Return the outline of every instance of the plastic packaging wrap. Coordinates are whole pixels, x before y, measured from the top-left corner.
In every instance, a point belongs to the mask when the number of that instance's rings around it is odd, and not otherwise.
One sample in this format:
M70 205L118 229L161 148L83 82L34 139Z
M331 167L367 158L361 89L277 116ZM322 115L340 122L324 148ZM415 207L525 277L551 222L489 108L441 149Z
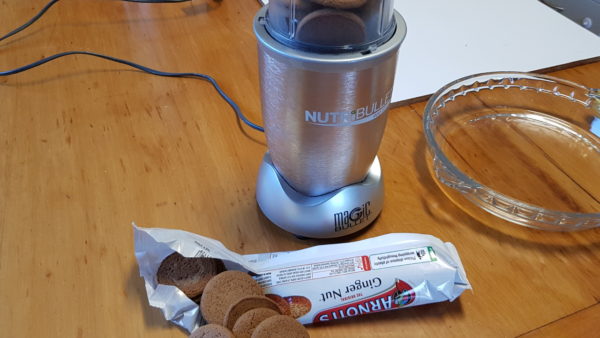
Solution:
M156 273L163 259L175 251L187 257L210 257L223 260L227 269L247 271L260 283L266 295L278 303L282 303L299 322L307 324L345 318L365 314L443 301L453 301L465 290L471 288L455 247L450 243L445 243L430 235L394 233L355 242L316 246L298 251L240 255L227 249L224 245L216 240L179 230L134 227L135 236L135 253L139 266L140 274L144 279L150 305L162 309L166 319L191 332L203 322L198 305L188 298L177 287L157 284Z

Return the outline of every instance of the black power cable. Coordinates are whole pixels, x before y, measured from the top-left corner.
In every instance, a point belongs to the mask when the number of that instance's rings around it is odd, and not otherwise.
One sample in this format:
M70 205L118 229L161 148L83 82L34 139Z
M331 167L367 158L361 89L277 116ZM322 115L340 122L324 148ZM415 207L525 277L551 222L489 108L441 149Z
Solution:
M50 2L46 4L44 8L37 14L32 18L29 20L24 24L5 35L1 37L0 36L0 41L4 40L16 34L25 29L31 25L39 19L48 9L59 1L60 0L51 0Z
M4 71L0 71L0 76L7 76L23 72L39 66L59 58L71 55L86 55L100 58L129 66L150 74L165 77L186 77L199 78L210 82L214 88L219 94L231 107L239 119L252 128L259 131L264 132L264 128L248 120L242 112L239 107L222 89L213 77L205 74L188 72L184 73L165 72L146 67L133 62L97 53L84 51L67 51L50 56L24 66L12 70ZM53 5L60 0L51 0L37 15L21 26L0 38L1 41L20 32L35 22ZM164 1L166 0L156 1L140 0L139 2L180 2L183 0Z
M42 16L55 4L60 0L52 0L46 4L42 10L32 18L21 26L15 29L4 36L0 37L0 41L5 39L16 34L25 29L31 25L35 22ZM171 3L191 1L192 0L123 0L129 2L152 3Z

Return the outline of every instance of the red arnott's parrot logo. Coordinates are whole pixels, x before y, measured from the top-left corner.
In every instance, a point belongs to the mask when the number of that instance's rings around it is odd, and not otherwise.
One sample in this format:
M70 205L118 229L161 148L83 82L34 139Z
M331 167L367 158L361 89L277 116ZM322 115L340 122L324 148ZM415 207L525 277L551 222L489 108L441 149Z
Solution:
M317 313L313 319L313 323L321 322L355 316L370 313L385 311L407 306L414 302L416 298L416 294L412 287L407 283L401 280L397 279L394 285L390 288L380 293L361 300L325 310Z
M397 279L395 285L396 291L393 296L394 303L400 307L402 307L411 304L415 300L416 296L415 292L410 285L405 282L401 280Z

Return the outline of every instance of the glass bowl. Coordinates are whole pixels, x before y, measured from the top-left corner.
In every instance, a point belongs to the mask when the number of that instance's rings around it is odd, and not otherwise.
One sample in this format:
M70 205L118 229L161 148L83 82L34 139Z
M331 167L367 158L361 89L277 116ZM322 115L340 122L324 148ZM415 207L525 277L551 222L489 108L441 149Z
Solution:
M583 230L600 226L600 91L571 82L548 76L529 73L500 72L474 75L457 80L445 86L432 96L425 107L424 128L429 150L428 166L437 184L452 201L470 214L482 210L513 223L537 229L561 231Z

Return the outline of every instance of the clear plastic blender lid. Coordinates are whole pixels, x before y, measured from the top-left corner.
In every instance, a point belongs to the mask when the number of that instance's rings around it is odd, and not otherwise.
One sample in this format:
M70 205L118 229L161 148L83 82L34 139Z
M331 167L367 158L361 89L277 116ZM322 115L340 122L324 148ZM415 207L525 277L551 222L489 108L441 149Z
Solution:
M396 26L393 14L393 0L270 0L267 11L266 20L266 28L270 35L280 42L292 47L310 51L329 53L352 51L361 51L373 49L387 41L393 34Z

